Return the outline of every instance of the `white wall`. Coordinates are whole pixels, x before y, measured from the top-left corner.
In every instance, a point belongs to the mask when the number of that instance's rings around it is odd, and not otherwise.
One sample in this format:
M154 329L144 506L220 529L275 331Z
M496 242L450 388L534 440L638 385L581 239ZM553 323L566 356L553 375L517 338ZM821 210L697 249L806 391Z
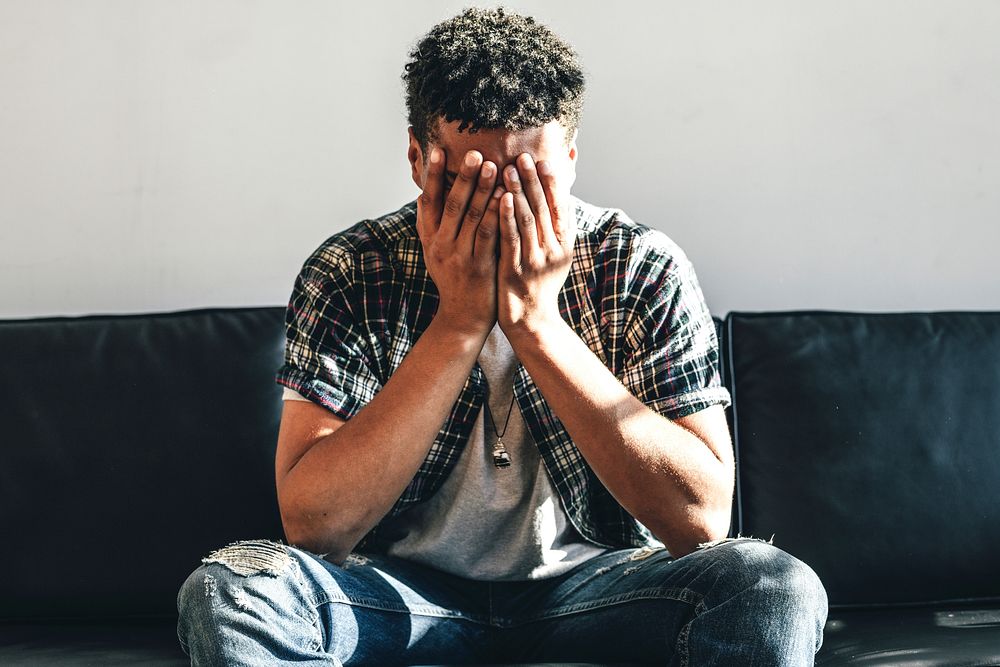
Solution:
M590 75L576 194L595 203L617 206L674 238L692 257L712 312L809 308L857 310L1000 309L1000 129L1000 2L900 0L693 2L508 2L550 24L576 46ZM283 305L302 260L327 236L360 219L391 210L416 196L405 161L405 119L399 75L408 49L423 32L467 2L384 2L0 0L0 317L155 311L212 306Z

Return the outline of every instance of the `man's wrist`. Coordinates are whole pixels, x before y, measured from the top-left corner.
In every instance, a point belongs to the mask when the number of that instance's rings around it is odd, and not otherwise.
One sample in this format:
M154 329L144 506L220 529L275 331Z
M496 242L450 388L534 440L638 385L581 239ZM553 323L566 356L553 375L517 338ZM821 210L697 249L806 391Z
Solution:
M433 317L427 331L433 331L435 335L446 337L452 343L456 345L456 349L461 351L474 350L478 353L482 348L492 328L484 325L473 325L466 323L460 323L439 313Z
M515 323L509 323L505 326L501 323L505 335L514 347L526 345L536 347L545 343L546 339L563 333L569 326L562 318L557 311L550 311L523 318Z

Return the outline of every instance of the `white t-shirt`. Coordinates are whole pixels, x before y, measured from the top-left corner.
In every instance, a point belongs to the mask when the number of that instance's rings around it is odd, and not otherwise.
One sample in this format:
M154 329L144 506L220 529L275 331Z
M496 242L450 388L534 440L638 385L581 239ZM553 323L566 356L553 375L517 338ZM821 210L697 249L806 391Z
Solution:
M486 408L480 411L467 444L447 479L430 499L385 522L379 537L393 541L387 553L467 578L488 581L540 579L557 576L609 549L585 540L570 522L515 401L505 432L504 423L511 405L514 377L518 359L498 324L491 332L478 359L487 379L489 407L496 424L489 423ZM504 431L503 442L512 462L508 468L495 467L492 452L496 430ZM285 400L308 400L286 387Z

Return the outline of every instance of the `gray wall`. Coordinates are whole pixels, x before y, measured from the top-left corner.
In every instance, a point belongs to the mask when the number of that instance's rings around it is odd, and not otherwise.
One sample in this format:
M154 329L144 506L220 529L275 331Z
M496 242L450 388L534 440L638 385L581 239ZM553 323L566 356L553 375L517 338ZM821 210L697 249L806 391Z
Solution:
M590 75L575 194L594 203L616 206L673 237L693 260L712 311L814 308L856 310L1000 309L1000 279L994 258L1000 241L1000 1L736 1L726 2L509 2L508 6L534 13L575 44ZM0 317L153 311L215 306L284 304L301 261L328 235L360 219L388 211L417 196L405 162L405 124L399 76L407 49L429 26L466 5L460 2L116 1L0 0Z

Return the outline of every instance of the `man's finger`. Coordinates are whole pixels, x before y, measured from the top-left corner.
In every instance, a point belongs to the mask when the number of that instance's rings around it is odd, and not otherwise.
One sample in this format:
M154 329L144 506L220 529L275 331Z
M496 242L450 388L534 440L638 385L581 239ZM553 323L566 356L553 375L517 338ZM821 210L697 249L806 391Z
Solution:
M474 248L479 228L484 222L484 218L491 200L496 178L496 167L493 162L485 161L480 168L476 186L468 205L459 233L457 248L463 255L473 255L475 252Z
M441 214L445 157L443 149L432 147L429 157L427 174L422 192L417 201L418 211L418 220L423 221L422 239L435 234L440 224Z
M469 200L475 188L483 158L478 151L473 150L467 152L459 169L457 177L445 200L441 222L440 235L446 240L452 241L457 238L466 210Z
M538 161L536 167L548 207L550 228L557 243L564 245L569 240L565 238L570 231L569 221L565 219L565 210L562 204L562 198L558 190L558 186L553 169L548 161ZM575 238L575 228L571 233Z
M477 229L473 253L476 260L484 266L494 265L498 257L498 251L500 231L499 226L499 202L504 190L501 186L497 186L493 190L489 198L486 212Z
M518 171L514 165L510 165L505 171L505 180L512 204L513 215L521 241L520 257L527 257L538 245L537 222L525 196ZM503 214L503 200L501 206L501 214Z
M514 204L514 194L507 192L501 196L499 203L500 255L502 264L519 270L521 266L521 237L518 225L515 219Z
M517 167L521 178L522 188L535 219L537 237L543 246L558 243L552 230L552 225L549 213L549 205L532 156L528 153L522 153L517 160Z

